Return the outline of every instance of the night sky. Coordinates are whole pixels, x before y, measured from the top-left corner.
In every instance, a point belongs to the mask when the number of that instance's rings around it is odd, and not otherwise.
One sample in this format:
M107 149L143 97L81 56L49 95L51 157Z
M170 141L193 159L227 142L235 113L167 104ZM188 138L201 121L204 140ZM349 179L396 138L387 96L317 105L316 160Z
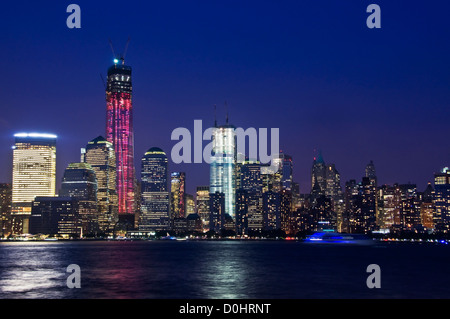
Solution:
M114 59L108 42L110 38L117 52L121 52L130 36L126 61L133 69L133 97L136 169L139 177L141 156L151 147L161 147L169 156L175 141L171 141L171 132L179 126L193 130L194 119L202 119L205 127L213 124L215 103L219 125L225 122L225 100L228 104L230 122L239 127L280 128L281 149L294 159L294 180L299 182L302 194L310 191L310 172L315 149L321 149L326 163L334 163L341 174L342 185L349 179L360 181L367 163L372 159L376 166L379 183L417 183L419 191L423 191L435 172L450 164L450 29L448 1L344 0L324 1L145 1L75 1L5 1L0 8L1 111L0 116L0 182L11 182L13 133L24 131L57 133L57 181L59 186L66 164L79 161L81 148L98 135L105 135L106 105L102 78ZM207 164L171 164L170 171L186 171L188 192L194 193L196 186L209 184L209 168ZM81 29L68 29L66 8L71 2L81 6ZM368 29L366 8L372 2L381 6L381 29Z

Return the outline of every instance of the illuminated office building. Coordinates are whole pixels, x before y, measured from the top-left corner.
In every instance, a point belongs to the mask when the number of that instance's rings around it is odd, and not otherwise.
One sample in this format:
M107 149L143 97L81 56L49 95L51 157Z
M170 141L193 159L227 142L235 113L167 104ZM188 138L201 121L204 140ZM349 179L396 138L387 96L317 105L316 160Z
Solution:
M225 194L218 192L210 193L210 217L209 230L216 232L220 232L225 226L225 219L226 221L225 212Z
M301 200L302 202L300 191L300 187L298 183L293 181L291 190L292 192L292 211L295 211L302 206Z
M0 186L0 237L6 237L10 235L11 231L11 207L12 191L11 184L5 183L1 183Z
M342 190L341 186L340 175L336 168L334 164L330 164L326 165L326 172L325 174L326 180L325 195L333 200L340 197L342 194Z
M236 210L236 224L238 229L241 234L247 232L247 230L255 231L259 231L263 230L264 224L262 191L263 187L263 180L261 174L261 164L257 161L245 161L241 168L240 181L239 198L240 202L236 204L236 209L240 209L238 214Z
M118 201L116 189L116 163L115 152L112 143L108 142L104 137L100 136L88 142L88 143L82 154L82 160L91 166L95 173L97 181L97 188L98 218L99 230L102 232L108 233L112 231L115 224L118 220Z
M199 232L199 233L203 232L203 223L199 215L195 213L191 214L190 213L186 219L186 223L187 231L192 232Z
M168 160L164 151L156 147L152 147L144 155L141 162L141 213L139 223L139 230L146 231L168 230L170 226L169 205L168 178Z
M209 186L199 186L197 187L196 196L196 211L200 218L202 222L203 228L205 231L209 230L210 213L209 200L209 196L210 191L209 190Z
M337 229L342 232L343 224L343 215L345 208L344 200L344 196L341 185L340 173L339 173L334 164L326 164L326 185L325 194L331 201L332 209L336 215L337 225Z
M280 175L280 179L281 187L284 189L291 190L293 181L293 164L292 157L282 152L278 153L280 154L274 156L273 160L274 164L278 167L278 174Z
M131 79L132 71L131 67L125 65L123 58L120 62L116 59L115 64L108 69L106 96L107 110L106 139L113 145L115 152L116 162L118 206L118 212L120 216L127 215L135 214L135 186L134 148L133 125L132 92L132 83Z
M325 195L326 187L326 166L321 153L319 153L318 157L314 157L311 175L312 180L311 181L312 189L311 193L316 197L323 195Z
M281 229L281 219L280 212L281 200L281 196L279 192L268 191L263 194L263 205L264 227L265 230L274 230Z
M236 173L235 169L236 159L236 145L234 127L235 126L229 125L227 120L227 124L220 126L215 126L212 138L213 147L212 151L213 155L211 159L210 170L210 192L213 194L218 192L224 194L225 213L234 219L235 217L235 204L236 182Z
M182 218L186 218L186 204L185 181L186 183L185 176L185 172L172 172L171 175L171 219Z
M419 225L420 223L420 205L418 201L418 194L416 184L402 184L398 186L400 193L400 202L399 221L399 225L401 228L410 230Z
M363 231L363 225L364 219L361 214L362 198L361 184L356 182L353 178L345 183L345 193L344 197L345 201L345 214L343 219L342 230L344 232L350 232L355 233Z
M261 164L257 161L245 161L241 167L240 180L240 188L253 192L260 194L262 193L262 186L263 188L261 173Z
M361 208L361 215L362 219L361 224L363 228L363 232L367 233L367 232L375 230L376 226L377 208L377 192L373 180L368 177L362 177L361 188L362 201Z
M262 164L261 167L262 190L263 193L270 191L279 192L282 190L282 170L278 168L277 172L273 173L271 167L271 165L267 164ZM275 165L277 165L276 162Z
M386 185L382 185L378 190L378 211L377 215L376 222L379 227L383 229L388 229L394 225L394 218L399 206L397 200L400 196L396 196L397 191L397 187Z
M60 196L74 197L80 200L85 200L95 202L97 201L97 181L95 172L91 166L87 163L70 163L65 170L61 186Z
M248 234L248 217L249 199L249 195L247 191L241 188L236 190L235 205L235 215L236 233L239 235L243 235Z
M190 214L194 214L195 212L195 203L193 195L189 194L186 193L185 195L186 211L185 217L186 216L187 218Z
M370 161L370 163L366 165L365 172L365 177L368 177L376 187L377 185L377 179L375 166L373 162L374 161Z
M287 234L292 234L293 232L291 223L292 221L292 193L291 191L287 189L283 189L280 193L280 222L281 230L282 230Z
M421 195L420 206L420 221L422 226L429 230L434 229L434 217L435 213L434 196L434 190L431 184L432 183L428 183L427 187Z
M449 232L450 228L450 170L447 166L439 172L435 174L434 179L435 201L436 212L435 217L435 224L436 230L444 232Z
M56 180L56 135L36 133L19 133L15 135L15 143L13 147L12 199L12 206L11 210L12 226L12 234L28 233L28 223L31 212L31 205L36 196L55 196Z
M240 177L242 165L243 165L246 159L245 155L241 153L237 153L236 155L235 170L235 184L236 190L239 190L241 188L240 185Z

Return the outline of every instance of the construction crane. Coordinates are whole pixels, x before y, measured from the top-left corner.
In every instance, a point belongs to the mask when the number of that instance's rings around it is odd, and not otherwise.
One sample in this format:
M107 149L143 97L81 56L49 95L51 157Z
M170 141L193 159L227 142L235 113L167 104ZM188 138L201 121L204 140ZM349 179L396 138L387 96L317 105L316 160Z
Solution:
M125 64L125 58L128 48L130 40L130 38L129 36L125 46L123 53L120 55L116 55L115 50L114 52L114 47L112 43L111 39L109 39L109 43L114 57L114 63L116 64L120 62L121 60L122 64Z

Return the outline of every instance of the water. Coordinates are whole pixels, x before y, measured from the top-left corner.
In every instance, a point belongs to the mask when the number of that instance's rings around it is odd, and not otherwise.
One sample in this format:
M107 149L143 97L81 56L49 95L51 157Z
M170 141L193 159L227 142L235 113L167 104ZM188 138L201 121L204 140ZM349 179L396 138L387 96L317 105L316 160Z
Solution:
M158 241L104 242L0 242L0 298L92 298L220 299L233 298L237 299L358 298L450 298L450 245L423 243L380 243L370 246L340 245L318 245L292 241ZM378 264L381 268L381 289L370 289L365 285L368 274L365 270L369 264ZM78 264L81 269L81 289L67 289L66 280L69 275L65 270L69 264Z

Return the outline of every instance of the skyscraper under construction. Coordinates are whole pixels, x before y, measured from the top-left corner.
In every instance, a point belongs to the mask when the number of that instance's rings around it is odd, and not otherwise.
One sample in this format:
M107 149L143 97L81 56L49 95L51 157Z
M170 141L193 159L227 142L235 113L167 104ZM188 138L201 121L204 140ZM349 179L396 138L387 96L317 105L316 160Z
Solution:
M132 216L135 212L135 178L134 155L133 119L132 98L132 83L131 76L132 70L130 66L125 65L124 58L119 59L114 59L114 64L108 70L106 89L107 115L106 132L106 138L114 147L116 159L118 208L119 216Z

